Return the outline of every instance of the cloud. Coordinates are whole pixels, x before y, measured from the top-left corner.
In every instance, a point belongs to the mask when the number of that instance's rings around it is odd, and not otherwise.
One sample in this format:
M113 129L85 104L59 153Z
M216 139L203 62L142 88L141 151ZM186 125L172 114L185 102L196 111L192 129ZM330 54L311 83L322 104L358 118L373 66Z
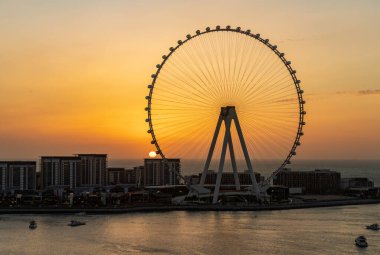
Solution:
M351 91L339 91L335 92L335 94L340 95L357 95L361 96L370 95L375 95L380 94L380 89L369 89L365 90Z
M283 99L275 101L273 102L280 103L293 102L297 102L298 100L298 98L289 98L287 99Z
M361 90L357 91L357 94L360 95L373 95L380 94L380 89L377 89L373 90Z

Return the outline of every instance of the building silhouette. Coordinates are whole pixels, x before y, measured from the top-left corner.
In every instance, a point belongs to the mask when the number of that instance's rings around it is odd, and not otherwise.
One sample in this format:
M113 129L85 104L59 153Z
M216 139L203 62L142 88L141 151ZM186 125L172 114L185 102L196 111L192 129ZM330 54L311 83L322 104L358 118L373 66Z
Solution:
M301 188L304 193L309 194L332 194L340 192L340 184L341 176L339 172L328 170L330 169L317 169L313 171L283 171L277 174L276 178L274 178L273 183L275 185L281 185L285 186L289 188Z
M36 190L36 161L0 161L0 190L2 193L6 192L10 192L28 190Z
M173 185L179 185L179 180L176 175L174 171L180 174L181 169L180 164L180 159L168 159L166 164L163 159L144 159L144 168L141 174L141 186L145 187L146 186L150 186ZM173 171L170 171L170 167Z
M104 186L108 184L107 175L107 154L77 154L81 161L81 165L79 173L79 186L84 187L97 187Z
M57 187L57 186L71 188L69 189L74 189L80 186L79 174L81 167L81 161L79 157L75 156L42 156L41 159L41 167L42 187L43 189Z
M73 156L41 156L41 177L42 181L41 183L42 189L53 188L68 188L72 189L81 188L89 188L105 186L108 184L107 167L107 154L80 154Z

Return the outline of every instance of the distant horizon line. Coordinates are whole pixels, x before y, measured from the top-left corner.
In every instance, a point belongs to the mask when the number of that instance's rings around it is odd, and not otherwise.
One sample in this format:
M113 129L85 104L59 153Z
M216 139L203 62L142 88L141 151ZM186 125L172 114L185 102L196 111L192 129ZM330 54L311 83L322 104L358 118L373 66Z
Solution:
M325 161L350 161L348 160L355 161L380 161L380 158L370 158L366 159L350 158L337 158L333 159L323 158L304 158L300 159L296 158L292 159L292 161L314 161L318 160ZM107 157L109 161L110 160L134 160L155 159L160 159L160 157L156 157L152 158L148 157L135 158L131 158ZM35 158L36 157L11 157L7 158L0 158L0 161L19 160L28 160L28 161L37 159ZM42 157L62 157L80 155L78 154L72 154L70 155L59 155L39 156L37 158L38 160ZM205 158L188 158L172 157L168 157L168 159L175 158L189 160L205 160ZM256 159L258 161L264 161L279 160L281 159L272 158L268 158L266 159ZM109 154L101 153L107 155ZM254 159L253 159L254 162L256 160ZM240 159L243 160L245 159Z

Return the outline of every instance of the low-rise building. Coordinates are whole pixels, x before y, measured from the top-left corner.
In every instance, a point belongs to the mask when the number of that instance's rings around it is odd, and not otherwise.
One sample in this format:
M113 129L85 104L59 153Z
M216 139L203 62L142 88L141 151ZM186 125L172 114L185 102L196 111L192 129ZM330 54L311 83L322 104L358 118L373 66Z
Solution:
M374 182L364 177L353 177L351 178L342 178L340 182L340 186L342 190L352 189L359 188L369 188L374 187Z
M125 168L120 168L111 167L107 168L108 181L108 185L124 184L125 182Z
M273 185L281 185L285 186L289 188L302 188L303 192L307 194L337 194L340 190L340 182L341 176L339 172L328 170L330 169L317 169L313 171L282 171L276 175L273 181Z
M235 182L234 173L232 172L224 172L222 173L221 186L235 186ZM238 172L238 177L240 185L245 186L252 185L252 181L250 175L247 170L246 172ZM215 185L216 183L217 178L217 174L214 170L209 170L206 175L205 181L204 185ZM258 184L261 180L261 174L259 173L255 173L255 177ZM200 172L199 176L199 180L202 174Z

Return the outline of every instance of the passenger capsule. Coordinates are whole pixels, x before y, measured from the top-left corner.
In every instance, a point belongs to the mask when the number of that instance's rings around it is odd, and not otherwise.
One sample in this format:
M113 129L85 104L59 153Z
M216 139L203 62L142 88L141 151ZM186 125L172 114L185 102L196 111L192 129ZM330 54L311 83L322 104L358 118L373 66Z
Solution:
M303 100L302 99L301 104L305 104L306 102L307 101Z
M300 90L299 93L302 94L305 92L302 90Z
M216 27L216 30L220 30L220 26L218 24Z
M174 51L174 48L172 47L169 48L170 51Z
M291 154L293 155L296 155L296 152L294 151L293 150Z
M146 96L145 99L149 100L150 98L150 96Z
M273 50L277 49L277 45L273 45L272 48Z
M153 85L148 85L147 87L148 89L152 89L153 87Z
M283 53L280 53L279 56L282 57L286 54Z
M269 41L269 39L265 39L264 42L264 43L268 43Z
M158 64L157 63L156 68L160 68L161 66L162 65Z
M156 76L157 75L153 74L152 73L151 78L155 78Z
M255 37L256 39L260 38L260 34L256 34Z
M225 29L230 30L231 26L230 27L229 25L225 27L227 28Z
M186 39L190 39L191 37L191 35L189 33L186 37L188 38Z
M146 106L145 111L149 111L149 107L147 107Z
M296 74L296 70L292 70L291 73L292 74Z
M291 61L286 61L286 65L290 65L291 63Z
M286 161L286 164L291 164L291 161L287 160L289 161Z
M302 111L301 114L306 115L306 111Z
M251 30L246 30L245 34L246 32L246 34L250 34Z
M148 117L145 121L145 122L149 122L150 120Z
M168 57L165 55L163 55L162 58L165 59Z
M306 123L305 122L301 122L301 125L306 125Z
M242 28L238 27L237 26L236 31L240 32L242 30L240 29Z
M182 41L180 40L179 39L177 43L180 45L182 44Z
M300 132L299 135L302 136L305 134L302 132Z
M207 27L206 30L208 32L211 30L210 27Z
M147 133L152 133L152 130L147 130Z
M197 35L201 34L200 30L197 30L196 33Z
M153 140L152 139L151 144L155 144L155 140Z
M296 145L299 146L302 144L300 142L296 142Z
M296 83L299 84L302 82L300 80L296 80Z

